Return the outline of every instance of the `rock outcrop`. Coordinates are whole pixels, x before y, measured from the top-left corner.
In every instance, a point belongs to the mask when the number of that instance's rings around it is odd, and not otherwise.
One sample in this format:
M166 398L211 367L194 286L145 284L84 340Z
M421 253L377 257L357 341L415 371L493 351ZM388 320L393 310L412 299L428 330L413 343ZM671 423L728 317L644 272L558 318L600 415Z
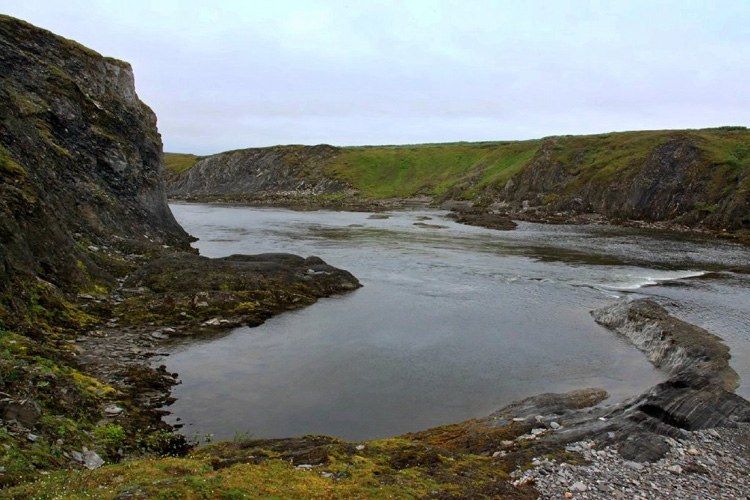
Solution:
M640 220L645 221L666 221L687 226L701 226L715 229L750 230L750 134L741 126L703 131L676 131L655 133L651 136L636 132L583 137L554 137L545 139L531 161L501 189L489 194L493 201L502 203L506 209L539 211L542 216L561 212L573 215L595 213L614 221Z
M326 175L321 168L340 152L340 148L327 145L311 146L284 146L246 149L222 153L200 159L181 175L169 175L169 194L172 198L202 201L240 201L249 203L290 204L301 201L308 201L312 198L349 192L352 188L346 183Z
M612 305L593 312L595 320L631 340L654 364L667 372L668 379L640 395L621 403L609 406L593 406L607 395L595 389L563 394L548 394L531 397L500 410L483 422L491 427L504 427L515 420L531 423L539 428L538 437L541 446L558 445L589 439L616 446L626 460L649 461L660 459L669 449L663 437L680 438L688 431L735 425L739 422L750 422L750 402L733 393L737 383L737 374L730 368L728 349L717 337L702 329L673 317L657 304L648 300L636 300Z
M167 205L162 177L162 146L154 113L136 96L132 69L129 64L103 56L76 43L12 18L1 16L0 25L0 295L3 299L0 319L11 325L31 299L27 282L41 280L64 292L71 293L92 288L97 282L111 286L121 254L154 251L164 246L187 250L190 239L174 219Z

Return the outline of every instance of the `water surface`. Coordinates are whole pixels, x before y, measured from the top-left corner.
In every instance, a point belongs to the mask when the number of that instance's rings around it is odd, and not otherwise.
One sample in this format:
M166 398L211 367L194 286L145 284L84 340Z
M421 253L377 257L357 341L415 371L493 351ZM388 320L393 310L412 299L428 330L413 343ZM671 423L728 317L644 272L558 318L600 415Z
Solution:
M522 223L516 231L503 232L455 224L438 211L394 212L389 219L369 219L367 213L311 212L175 203L172 208L179 222L200 240L195 245L203 255L215 257L238 253L283 252L320 256L328 263L351 271L365 287L352 293L323 300L308 308L274 317L258 328L239 328L220 338L174 346L164 363L183 380L173 393L178 401L170 407L172 424L179 418L187 435L208 434L227 439L244 432L261 438L323 433L353 440L375 438L483 416L516 399L543 392L554 392L594 386L607 389L615 401L636 393L665 378L637 350L591 320L589 311L625 296L650 295L675 313L712 330L742 356L732 361L742 377L750 376L748 364L750 297L748 276L726 270L748 262L748 250L737 245L601 226L550 226ZM444 226L440 228L416 226L415 222Z

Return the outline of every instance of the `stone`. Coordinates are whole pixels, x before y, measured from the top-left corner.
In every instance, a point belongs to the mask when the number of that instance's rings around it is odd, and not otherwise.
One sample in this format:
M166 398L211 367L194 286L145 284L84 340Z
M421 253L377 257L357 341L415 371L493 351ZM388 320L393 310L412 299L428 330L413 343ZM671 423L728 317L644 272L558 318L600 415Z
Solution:
M12 420L16 421L26 428L33 428L41 415L41 411L39 407L34 401L28 400L22 400L4 399L0 401L0 415L2 415L2 419L7 421Z
M588 490L587 486L581 481L576 481L578 482L574 482L570 487L570 490L576 492L583 492Z
M122 413L123 412L123 408L115 404L111 404L107 406L106 406L104 410L105 414L109 417L113 417L118 415Z
M627 460L625 462L624 460L624 465L629 468L636 470L640 470L644 469L645 466L641 463Z
M682 467L679 465L673 465L668 467L667 466L667 470L672 473L675 474L681 474L683 471Z
M558 422L554 421L553 421L549 423L550 428L554 430L557 430L561 428L562 426Z
M361 444L357 445L356 444L355 448L357 451L361 451L365 449L365 445Z
M105 464L105 461L95 452L84 448L83 457L83 462L85 467L90 470L93 470L98 468Z

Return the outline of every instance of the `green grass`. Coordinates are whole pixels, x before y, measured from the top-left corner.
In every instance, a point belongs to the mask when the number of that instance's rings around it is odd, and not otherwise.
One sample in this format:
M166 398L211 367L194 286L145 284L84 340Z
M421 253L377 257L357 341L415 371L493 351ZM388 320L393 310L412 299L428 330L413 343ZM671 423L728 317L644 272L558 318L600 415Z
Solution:
M164 152L164 161L166 169L170 172L177 174L184 172L194 166L201 157L193 154L173 153Z
M321 167L323 174L349 183L366 199L405 198L424 195L437 198L478 199L484 193L502 188L509 179L529 166L541 148L545 148L542 163L547 168L559 166L570 180L561 195L575 193L577 189L588 183L609 184L634 175L657 147L675 138L685 138L701 152L701 170L694 175L714 178L712 191L719 191L728 185L726 180L735 175L750 179L746 174L750 165L750 131L743 127L721 127L712 129L620 132L577 136L555 136L537 140L517 141L380 146L344 147ZM193 166L200 157L187 154L165 153L165 162L170 172L180 173ZM750 189L750 180L746 180L742 186Z
M424 195L440 196L460 185L468 189L483 187L505 181L531 158L539 146L540 141L524 141L520 142L458 143L399 146L374 146L344 148L325 168L326 174L349 182L367 198L378 199Z

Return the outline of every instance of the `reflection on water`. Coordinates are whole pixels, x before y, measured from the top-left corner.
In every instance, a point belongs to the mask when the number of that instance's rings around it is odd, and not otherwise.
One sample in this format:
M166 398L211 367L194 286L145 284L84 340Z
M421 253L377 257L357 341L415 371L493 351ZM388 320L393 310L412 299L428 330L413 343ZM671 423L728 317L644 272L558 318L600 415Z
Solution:
M648 294L677 313L725 337L733 351L748 353L748 276L721 270L748 262L748 250L735 245L702 240L666 238L627 229L600 227L542 226L523 222L515 232L500 232L456 224L436 211L394 212L389 219L369 219L366 213L306 212L205 205L176 204L171 207L181 224L200 240L196 245L205 256L220 256L235 253L284 252L320 256L329 263L353 272L365 286L353 293L320 301L310 308L277 316L258 328L242 328L215 340L176 346L164 362L181 376L182 384L175 389L172 422L181 417L186 435L212 433L224 439L243 432L265 437L320 433L355 439L379 437L482 416L515 399L537 393L595 386L603 387L619 400L662 379L639 352L593 322L587 311L628 295ZM749 356L735 357L735 369L750 378ZM415 226L414 222L428 216L443 229Z

